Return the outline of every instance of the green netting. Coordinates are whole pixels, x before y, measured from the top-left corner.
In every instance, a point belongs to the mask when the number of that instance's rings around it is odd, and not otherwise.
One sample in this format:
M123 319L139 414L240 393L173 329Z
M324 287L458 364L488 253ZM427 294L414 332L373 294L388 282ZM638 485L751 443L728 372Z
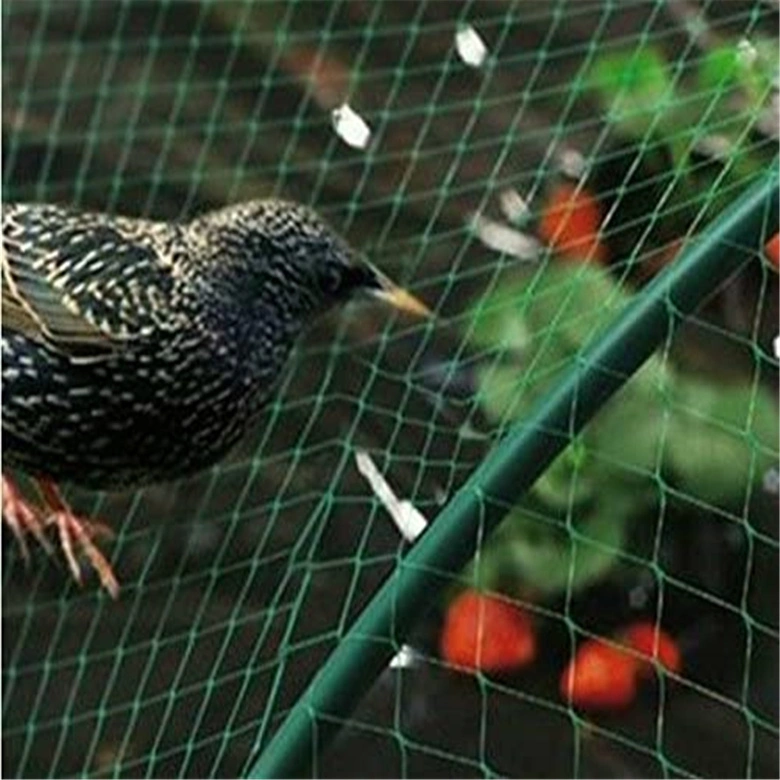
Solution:
M777 230L776 180L765 183L767 169L777 167L777 6L767 2L603 2L547 0L540 2L117 2L106 0L6 0L3 4L3 198L52 200L114 212L177 219L244 198L279 195L311 204L379 265L436 309L436 320L420 323L359 302L318 322L300 345L258 427L225 463L186 482L119 494L66 489L75 507L117 529L109 551L123 588L119 602L70 582L60 557L36 551L28 568L9 535L3 557L3 773L8 776L238 776L290 768L322 776L777 776L778 718L777 279L763 247ZM562 670L587 638L611 638L640 618L675 636L685 659L679 675L655 670L625 710L597 712L572 705L558 690ZM439 652L444 615L465 587L500 595L533 617L536 660L514 671L464 674ZM432 520L437 534L409 547L357 469L355 452L365 449L396 492ZM337 133L332 112L346 102L372 130L366 148L353 148ZM349 630L385 580L384 617ZM501 487L479 479L502 459L508 476ZM625 382L625 386L580 430L600 401ZM530 440L527 470L512 446ZM377 662L412 647L376 677ZM405 589L423 581L427 600ZM323 667L326 679L303 695ZM557 402L559 418L539 415ZM341 669L325 663L336 648Z

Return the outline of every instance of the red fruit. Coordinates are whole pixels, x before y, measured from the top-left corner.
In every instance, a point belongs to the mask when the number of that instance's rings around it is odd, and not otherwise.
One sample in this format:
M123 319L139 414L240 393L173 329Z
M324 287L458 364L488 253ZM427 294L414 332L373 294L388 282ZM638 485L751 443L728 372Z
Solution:
M449 605L440 642L441 655L449 664L470 670L494 671L514 669L529 664L536 657L536 639L531 618L524 610L491 596L467 589Z
M598 640L588 640L580 646L573 659L565 669L560 682L560 691L563 698L576 706L588 709L621 709L632 703L636 694L637 660L624 651Z
M776 233L765 245L765 253L775 271L780 271L780 233Z
M682 668L682 658L680 650L675 640L667 633L649 621L640 621L633 624L621 633L621 642L647 658L647 662L639 661L638 672L643 675L652 675L652 661L656 660L667 670L673 673L679 673Z
M591 194L571 183L561 183L552 190L545 206L539 226L539 235L544 241L566 257L602 263L607 260L607 250L605 245L600 242L598 234L602 218L599 204Z

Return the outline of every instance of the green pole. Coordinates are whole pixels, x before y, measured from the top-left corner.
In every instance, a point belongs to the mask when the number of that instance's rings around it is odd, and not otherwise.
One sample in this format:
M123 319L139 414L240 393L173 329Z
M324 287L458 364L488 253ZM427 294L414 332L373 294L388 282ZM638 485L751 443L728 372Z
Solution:
M690 312L746 261L745 251L755 251L760 237L772 235L778 228L778 179L775 167L699 236L695 237L682 257L663 272L634 299L607 333L583 351L580 359L549 397L537 406L527 419L515 426L441 512L373 598L313 680L248 773L250 778L308 777L318 755L337 729L334 722L348 715L377 676L382 672L418 617L439 590L442 571L458 572L473 556L480 536L489 534L503 518L507 508L527 490L600 407L641 366L684 315Z

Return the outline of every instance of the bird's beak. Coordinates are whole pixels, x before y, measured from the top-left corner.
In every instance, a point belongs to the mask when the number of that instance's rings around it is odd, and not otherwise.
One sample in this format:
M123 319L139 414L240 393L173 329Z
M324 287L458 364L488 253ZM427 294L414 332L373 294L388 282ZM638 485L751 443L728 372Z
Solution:
M433 316L431 310L422 302L407 291L397 285L372 265L371 267L376 279L376 286L371 287L366 291L397 309L417 316L429 318Z

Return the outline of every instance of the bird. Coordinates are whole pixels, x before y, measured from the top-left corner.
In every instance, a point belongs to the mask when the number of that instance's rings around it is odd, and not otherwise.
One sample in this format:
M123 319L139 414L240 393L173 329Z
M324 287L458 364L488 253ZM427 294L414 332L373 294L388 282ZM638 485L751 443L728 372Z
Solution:
M180 479L217 463L243 437L273 393L279 375L301 333L317 316L363 292L416 316L432 316L428 306L396 284L352 247L310 207L284 200L260 199L226 206L177 222L121 216L48 203L4 203L2 209L2 423L5 465L28 475L37 486L44 503L34 505L3 470L2 485L3 517L28 559L25 537L33 536L49 551L53 550L45 530L54 526L72 577L83 582L77 551L85 555L111 597L118 597L119 582L95 540L112 532L105 524L76 515L57 488L63 482L99 490L121 489Z

